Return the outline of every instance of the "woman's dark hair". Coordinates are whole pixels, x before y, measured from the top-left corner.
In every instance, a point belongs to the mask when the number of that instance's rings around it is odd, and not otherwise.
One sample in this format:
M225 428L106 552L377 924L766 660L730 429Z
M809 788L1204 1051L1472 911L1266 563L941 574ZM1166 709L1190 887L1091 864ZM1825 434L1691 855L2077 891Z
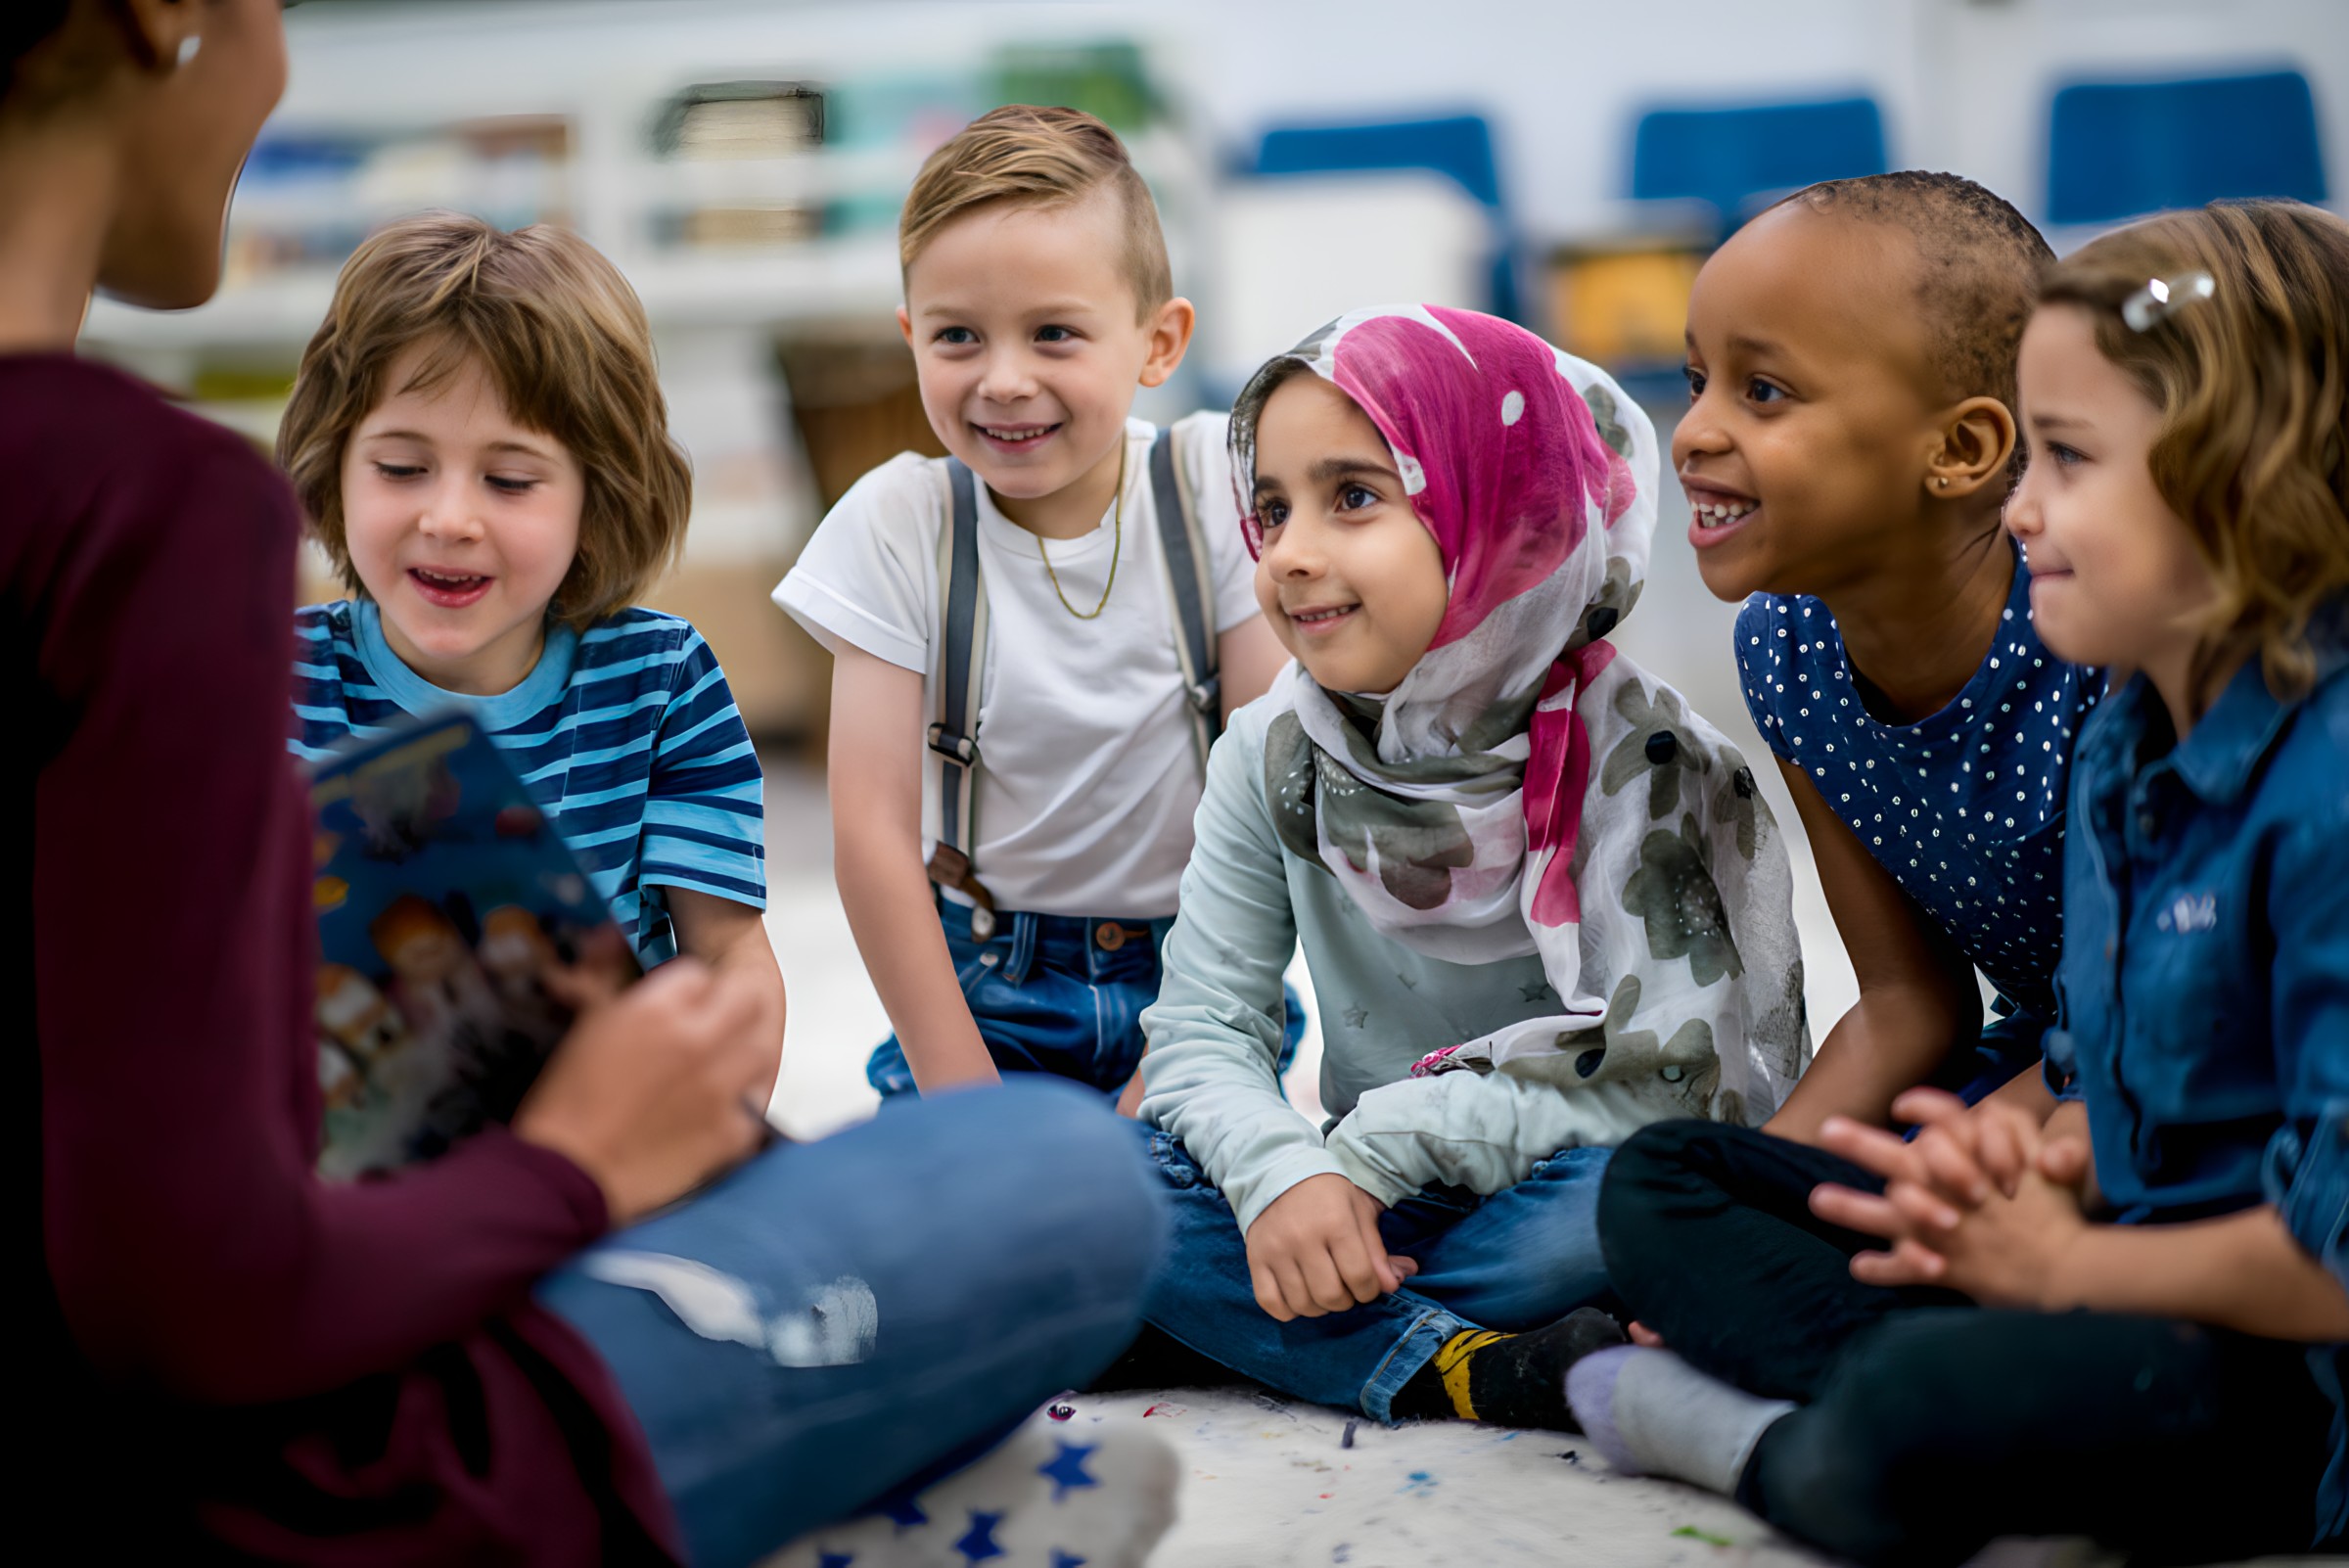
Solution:
M64 25L75 0L9 0L0 6L0 102L11 96L17 85L17 73L21 63Z

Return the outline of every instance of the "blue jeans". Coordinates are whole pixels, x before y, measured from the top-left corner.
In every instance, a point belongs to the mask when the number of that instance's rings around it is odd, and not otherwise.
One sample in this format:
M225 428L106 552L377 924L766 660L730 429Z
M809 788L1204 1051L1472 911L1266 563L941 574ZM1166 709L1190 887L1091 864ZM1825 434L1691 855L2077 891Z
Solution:
M1000 914L994 935L983 943L972 938L970 907L941 899L941 917L957 981L999 1073L1044 1073L1082 1083L1113 1096L1125 1087L1137 1066L1144 1046L1139 1015L1157 999L1161 977L1159 948L1174 920L1128 920L1008 912ZM873 1050L865 1076L884 1100L914 1094L917 1085L895 1034ZM1293 989L1284 987L1285 1036L1278 1069L1287 1071L1303 1033L1306 1009Z
M997 1437L1056 1391L1087 1382L1130 1342L1166 1232L1163 1201L1124 1124L1094 1097L1057 1084L1021 1081L910 1105L814 1144L777 1146L690 1201L609 1237L540 1283L538 1298L600 1352L642 1428L696 1568L749 1563L792 1539L867 1504L904 1480Z
M1288 1394L1391 1421L1391 1400L1450 1337L1467 1328L1528 1331L1608 1297L1607 1277L1595 1226L1599 1185L1611 1148L1574 1147L1538 1162L1523 1182L1486 1198L1458 1188L1429 1188L1395 1205L1379 1222L1390 1254L1413 1258L1421 1269L1403 1290L1339 1314L1279 1323L1257 1304L1235 1213L1175 1137L1145 1128L1151 1155L1172 1197L1174 1231L1167 1261L1150 1287L1145 1315L1156 1327L1221 1364Z

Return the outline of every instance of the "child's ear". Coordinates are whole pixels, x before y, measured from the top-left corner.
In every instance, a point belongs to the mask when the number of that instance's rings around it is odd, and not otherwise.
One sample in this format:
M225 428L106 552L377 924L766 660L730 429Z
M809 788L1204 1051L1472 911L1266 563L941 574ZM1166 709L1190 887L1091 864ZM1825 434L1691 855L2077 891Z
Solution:
M913 343L913 334L908 309L901 304L896 311L896 319L901 334L910 349Z
M2011 410L1996 397L1976 396L1960 401L1942 418L1940 442L1928 461L1924 484L1932 499L1958 499L1971 496L1993 482L2002 484L2017 441L2017 426Z
M1187 299L1175 297L1159 306L1148 325L1149 352L1138 378L1140 386L1154 389L1169 380L1181 363L1194 331L1196 320L1195 308Z

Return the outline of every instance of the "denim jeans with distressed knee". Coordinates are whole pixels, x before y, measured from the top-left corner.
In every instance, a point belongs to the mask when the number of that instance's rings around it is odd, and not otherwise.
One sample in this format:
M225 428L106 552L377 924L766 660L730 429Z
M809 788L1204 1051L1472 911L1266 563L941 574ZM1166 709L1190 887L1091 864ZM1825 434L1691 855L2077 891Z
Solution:
M849 1514L908 1478L1007 1429L1056 1391L1087 1382L1132 1340L1145 1285L1163 1251L1165 1203L1125 1124L1085 1089L1033 1079L916 1102L814 1144L776 1146L699 1196L611 1236L542 1282L537 1295L599 1350L641 1426L696 1566L749 1563L806 1531Z

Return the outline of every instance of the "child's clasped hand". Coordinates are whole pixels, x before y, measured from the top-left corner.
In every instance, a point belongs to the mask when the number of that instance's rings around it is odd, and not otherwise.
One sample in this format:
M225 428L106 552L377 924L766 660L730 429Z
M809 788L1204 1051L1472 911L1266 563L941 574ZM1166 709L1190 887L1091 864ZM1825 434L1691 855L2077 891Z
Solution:
M2093 1164L2084 1138L2059 1130L2060 1118L2044 1129L2024 1110L1993 1100L1970 1109L1954 1094L1914 1088L1895 1101L1896 1114L1920 1126L1912 1140L1837 1116L1823 1124L1820 1140L1826 1148L1886 1179L1881 1196L1832 1182L1814 1189L1810 1206L1820 1218L1892 1244L1854 1256L1851 1272L1863 1282L1890 1287L1932 1285L1958 1291L1985 1305L2056 1309L2065 1307L2062 1263L2070 1244L2087 1225L2086 1210L2094 1206Z
M1388 1254L1377 1224L1385 1205L1342 1175L1322 1174L1295 1184L1268 1205L1249 1227L1244 1240L1257 1302L1276 1320L1285 1321L1346 1311L1395 1291L1418 1270L1416 1261Z

